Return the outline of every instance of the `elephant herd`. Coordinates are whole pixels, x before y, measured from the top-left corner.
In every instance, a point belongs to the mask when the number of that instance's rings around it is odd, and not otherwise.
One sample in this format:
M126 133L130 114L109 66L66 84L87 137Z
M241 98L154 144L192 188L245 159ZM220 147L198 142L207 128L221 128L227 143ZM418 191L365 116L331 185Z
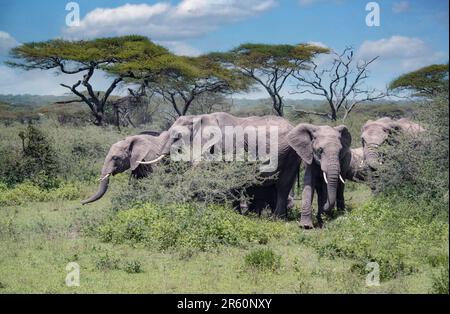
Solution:
M425 131L421 126L407 119L396 120L385 117L375 121L369 120L362 126L361 137L362 147L351 149L352 138L346 126L342 125L335 127L302 123L295 126L282 117L268 116L237 117L223 112L193 116L183 116L177 119L169 129L159 134L154 132L145 132L129 137L112 145L105 159L101 173L100 186L97 193L81 203L84 204L90 203L99 199L107 192L109 177L130 169L134 177L139 178L147 176L152 172L152 167L166 158L174 156L174 147L182 147L186 144L182 139L186 136L191 139L198 135L201 154L213 152L217 146L223 147L226 140L222 138L211 144L211 134L203 131L207 126L226 134L229 128L248 130L248 128L276 130L275 141L257 141L262 148L271 151L271 158L275 157L277 162L275 167L260 173L268 178L262 185L249 188L247 192L254 199L248 207L258 211L263 206L269 205L275 218L286 218L287 209L292 201L290 195L302 161L305 169L302 196L300 226L307 229L313 228L312 211L313 195L317 193L317 219L320 226L322 222L322 213L331 213L333 208L343 209L345 207L344 194L345 180L362 181L366 179L365 173L368 168L375 169L380 162L378 148L384 143L389 143L390 135L398 132L415 133ZM250 154L254 153L247 134L245 141L244 150Z

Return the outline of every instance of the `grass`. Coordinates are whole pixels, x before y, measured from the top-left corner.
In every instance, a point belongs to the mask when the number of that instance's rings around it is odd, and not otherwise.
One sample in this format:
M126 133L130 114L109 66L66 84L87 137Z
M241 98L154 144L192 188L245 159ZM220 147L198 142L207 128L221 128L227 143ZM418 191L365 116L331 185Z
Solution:
M299 230L295 221L285 223L264 221L275 228L280 224L284 224L287 231L265 244L249 242L244 246L221 245L218 250L199 250L192 254L184 254L179 250L160 250L141 243L116 243L100 241L97 233L98 227L108 221L114 221L108 194L105 198L88 206L80 206L78 200L71 200L29 203L22 205L3 206L0 212L0 293L81 293L85 292L132 293L312 293L399 293L412 292L427 293L436 289L445 289L442 284L440 268L434 268L428 264L416 272L382 280L380 287L365 287L365 274L351 270L357 259L345 256L327 256L319 253L315 246L302 240L306 236L326 236L337 221L329 222L329 228L311 231ZM66 266L70 261L80 264L80 287L69 287L65 286ZM359 188L349 192L351 200L349 206L355 208L359 206L366 194L366 190ZM262 271L257 268L247 268L247 259L269 262L277 271ZM240 217L250 223L254 218Z

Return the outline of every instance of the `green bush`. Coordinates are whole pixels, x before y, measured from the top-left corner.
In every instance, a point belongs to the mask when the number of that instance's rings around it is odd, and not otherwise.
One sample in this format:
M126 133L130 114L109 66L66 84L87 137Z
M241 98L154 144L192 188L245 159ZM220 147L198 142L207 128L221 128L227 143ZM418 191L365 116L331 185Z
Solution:
M120 259L115 256L110 254L107 252L99 255L95 260L95 267L99 270L103 271L110 270L115 270L120 268Z
M123 270L128 273L132 274L136 273L140 273L143 272L141 263L139 261L135 260L129 260L131 261L127 261L123 267Z
M449 160L449 108L448 101L436 100L422 106L418 113L417 121L425 127L426 131L417 135L399 135L392 139L396 144L382 147L381 152L384 157L383 162L374 174L374 182L377 192L386 195L390 195L400 202L404 199L406 201L413 199L423 206L413 206L419 210L416 214L424 219L432 220L436 217L443 220L448 221L449 200L448 196L449 184L449 174L448 170Z
M13 188L8 188L6 184L0 182L0 205L20 205L29 202L39 202L61 200L73 200L82 197L82 183L63 183L57 188L49 189L45 189L29 181L25 181L25 182L18 184Z
M277 255L272 249L268 248L264 248L260 249L253 250L244 257L244 263L249 269L264 270L276 271L280 266L281 256Z
M449 294L449 268L448 261L447 259L447 263L445 266L441 267L438 273L433 276L432 288L431 293L438 294Z
M19 132L16 139L17 145L21 145L20 151L12 151L6 148L2 147L2 151L1 158L4 164L0 168L0 173L4 182L11 186L15 184L20 183L26 180L30 180L39 186L48 189L57 187L60 183L56 176L59 170L59 166L56 154L48 139L41 130L30 124L27 128Z
M139 207L119 212L113 219L100 228L100 235L103 241L115 243L127 243L134 244L141 243L145 245L162 251L174 248L190 248L205 251L214 249L221 245L236 246L242 246L248 243L266 243L271 239L277 238L287 231L285 224L278 222L273 222L242 216L223 206L211 205L205 208L194 204L185 203L161 206L153 204L146 204Z
M352 270L363 272L367 263L376 262L380 265L381 279L388 279L418 271L424 265L428 264L432 267L442 264L448 254L448 223L439 220L427 221L417 216L422 204L411 202L399 201L386 197L378 197L360 208L340 217L327 227L326 232L313 234L303 233L301 240L316 248L320 255L332 258L337 257L345 257L354 259L358 262L353 265Z
M149 201L163 205L196 201L205 204L220 204L229 203L239 200L245 200L250 198L243 192L246 187L261 184L266 178L258 177L259 164L255 163L237 162L228 163L224 162L202 162L193 167L190 163L178 162L172 162L167 165L160 165L154 168L152 174L147 178L135 181L123 189L113 196L112 201L114 208L118 209L128 208L135 205L144 204Z

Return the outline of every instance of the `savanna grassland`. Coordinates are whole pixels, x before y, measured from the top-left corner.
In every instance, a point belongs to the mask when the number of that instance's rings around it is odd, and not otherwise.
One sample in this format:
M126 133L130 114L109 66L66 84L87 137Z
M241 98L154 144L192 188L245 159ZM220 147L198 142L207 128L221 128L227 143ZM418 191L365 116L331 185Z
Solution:
M399 108L388 104L355 111L346 123L351 130L356 148L361 126L368 118L393 113L400 115L414 115L431 130L433 134L425 149L411 148L407 145L388 162L382 176L375 179L376 195L366 184L348 183L346 189L347 210L327 220L323 229L305 230L299 229L296 219L301 201L297 188L296 205L287 221L271 221L266 213L261 217L239 215L226 205L174 200L170 195L173 191L161 188L163 170L140 182L130 181L127 173L115 176L105 197L99 201L83 207L79 201L95 192L102 162L111 144L129 134L154 127L123 128L120 132L113 128L65 123L60 119L43 118L29 126L15 122L4 123L0 128L0 293L83 293L87 292L148 293L448 293L448 146L442 145L442 137L448 136L448 104L437 102L426 106L426 113L417 107ZM80 287L67 287L65 281L69 261L80 264ZM380 286L366 286L366 277L374 269L365 267L371 262L379 263ZM189 178L207 178L210 169L189 172ZM292 122L321 122L290 115ZM419 157L410 159L408 166L403 170L405 155L415 154ZM183 181L183 172L175 180ZM400 172L402 181L395 178ZM215 178L220 181L220 171Z

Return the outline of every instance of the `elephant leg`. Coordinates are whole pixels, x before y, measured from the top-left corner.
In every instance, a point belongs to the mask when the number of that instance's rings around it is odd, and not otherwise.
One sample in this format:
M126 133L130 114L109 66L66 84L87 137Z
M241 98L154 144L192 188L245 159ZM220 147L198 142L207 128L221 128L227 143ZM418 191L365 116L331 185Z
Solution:
M344 198L345 185L341 182L340 182L338 187L337 194L337 209L340 211L345 210L345 196Z
M290 193L295 182L295 179L298 172L298 168L300 163L299 159L295 152L291 152L290 155L286 156L286 162L283 170L279 174L279 178L278 182L275 187L277 195L276 200L276 207L275 211L274 216L278 218L287 218L287 205L289 193Z
M315 187L313 175L313 171L312 166L307 165L305 170L304 179L304 188L302 194L302 209L300 221L300 226L306 229L309 229L313 228L312 217L312 204L314 191Z
M291 175L287 174L284 176L285 180L284 181L279 183L276 187L276 207L274 215L277 218L283 218L283 219L287 217L287 209L289 193L290 193L293 182L294 183L295 179L295 175Z
M322 227L323 225L323 221L322 216L324 211L324 207L327 201L327 194L326 196L327 191L326 186L322 179L317 181L320 181L316 183L316 189L318 201L318 209L317 218L319 226Z

